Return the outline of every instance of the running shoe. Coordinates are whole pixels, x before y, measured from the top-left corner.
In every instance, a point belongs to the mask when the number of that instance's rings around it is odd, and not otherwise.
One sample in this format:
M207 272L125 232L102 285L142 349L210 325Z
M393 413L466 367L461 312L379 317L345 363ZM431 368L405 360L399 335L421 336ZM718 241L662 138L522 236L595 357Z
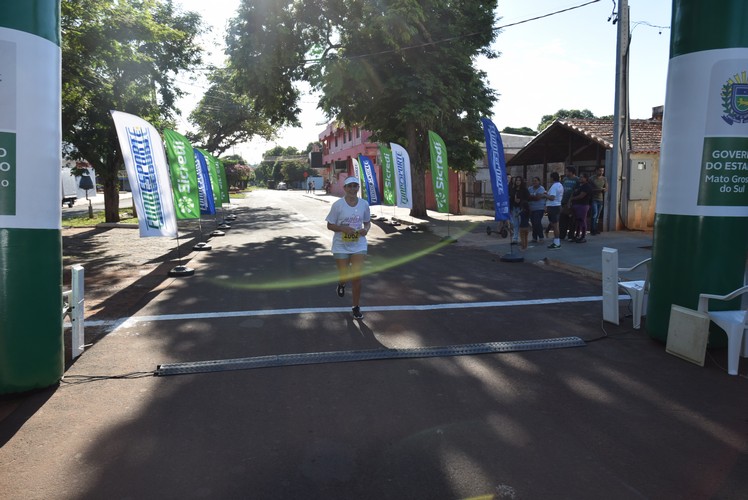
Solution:
M337 295L340 297L344 297L345 293L345 283L341 283L343 284L338 284L337 289Z
M561 245L558 245L554 243L553 243L546 248L551 249L560 249L561 247Z
M364 316L363 315L361 311L359 306L356 306L352 308L352 312L353 318L358 320L363 319Z

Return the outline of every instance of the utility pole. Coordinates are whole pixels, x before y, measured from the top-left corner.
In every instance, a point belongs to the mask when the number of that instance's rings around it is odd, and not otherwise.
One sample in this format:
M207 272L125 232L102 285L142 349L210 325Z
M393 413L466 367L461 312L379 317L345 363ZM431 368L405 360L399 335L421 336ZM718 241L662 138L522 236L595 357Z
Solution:
M629 13L628 0L618 0L619 8L613 23L618 25L616 60L614 119L613 128L613 147L610 157L610 167L605 169L608 185L607 205L605 209L608 231L613 231L619 229L621 215L619 193L624 194L624 190L619 187L625 185L628 168L629 145L628 74L628 60L630 36L629 25Z

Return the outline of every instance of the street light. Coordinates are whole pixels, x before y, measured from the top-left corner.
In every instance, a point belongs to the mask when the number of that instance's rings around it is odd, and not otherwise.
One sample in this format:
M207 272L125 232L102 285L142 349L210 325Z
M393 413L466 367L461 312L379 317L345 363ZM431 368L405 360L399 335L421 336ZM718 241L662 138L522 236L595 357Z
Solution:
M79 184L79 188L86 190L86 198L89 203L89 219L94 217L93 213L92 202L88 196L88 191L94 188L93 182L88 172L83 172L80 179Z

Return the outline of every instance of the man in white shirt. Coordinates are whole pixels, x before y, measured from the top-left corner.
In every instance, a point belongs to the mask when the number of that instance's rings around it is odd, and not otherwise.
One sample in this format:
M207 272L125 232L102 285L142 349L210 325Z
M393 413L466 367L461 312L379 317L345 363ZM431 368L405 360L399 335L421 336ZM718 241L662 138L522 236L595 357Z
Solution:
M552 184L545 195L546 203L546 210L548 214L549 222L554 234L553 243L547 247L550 249L561 249L559 231L559 218L561 210L561 205L564 192L564 187L559 181L559 174L556 172L552 172L551 175Z

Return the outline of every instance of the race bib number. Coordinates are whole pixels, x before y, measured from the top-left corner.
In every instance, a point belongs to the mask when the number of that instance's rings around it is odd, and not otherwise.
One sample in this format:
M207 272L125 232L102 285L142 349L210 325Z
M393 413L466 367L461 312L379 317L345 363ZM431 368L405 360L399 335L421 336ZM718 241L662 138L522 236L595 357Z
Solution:
M359 239L359 232L355 232L351 234L347 234L343 233L342 236L342 240L345 242L350 243L357 242Z

